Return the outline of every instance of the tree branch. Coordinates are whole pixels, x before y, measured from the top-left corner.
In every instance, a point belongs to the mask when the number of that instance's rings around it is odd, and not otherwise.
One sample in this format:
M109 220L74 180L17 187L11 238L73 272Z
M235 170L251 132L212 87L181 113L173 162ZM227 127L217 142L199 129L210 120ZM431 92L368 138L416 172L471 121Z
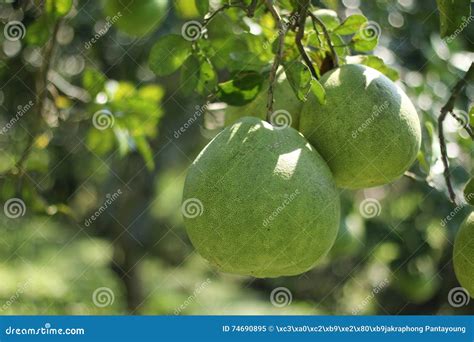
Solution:
M333 44L330 37L329 32L327 28L323 22L316 16L310 11L308 11L309 15L313 22L313 26L316 23L320 25L323 31L323 33L328 44L332 55L333 63L334 67L339 67L339 59L337 53Z
M299 51L301 56L305 62L309 69L312 75L315 79L319 79L318 75L313 65L311 60L308 56L306 52L302 43L302 40L304 36L306 18L308 14L309 0L305 0L303 4L300 5L298 13L299 16L298 21L298 30L295 38L295 42Z
M62 21L57 21L54 26L53 32L51 38L46 44L44 48L43 60L44 62L40 69L36 84L36 88L37 98L36 104L38 115L41 118L43 114L44 106L47 96L48 90L47 92L48 73L50 69L52 59L54 50L56 45L56 38L61 22ZM33 148L33 145L35 141L35 134L30 134L27 144L19 159L15 164L15 169L19 170L20 176L22 175L24 171L23 168L24 164L30 153Z
M448 114L453 112L455 101L467 83L470 78L474 75L474 63L472 63L470 67L462 79L460 79L453 89L451 95L446 104L442 107L440 115L438 119L439 135L440 148L441 152L441 156L444 167L444 176L448 190L451 202L456 205L456 196L454 192L451 180L451 176L449 168L449 161L447 153L446 143L443 124Z
M258 0L252 0L252 2L247 6L242 3L243 4L225 4L213 12L206 14L202 23L202 26L205 27L215 16L221 12L231 8L239 8L243 9L248 17L253 17L255 11L258 5Z
M277 50L272 66L270 73L269 82L269 86L267 104L267 113L266 120L270 123L270 117L273 112L274 93L274 89L278 67L280 66L283 54L284 44L284 40L287 30L283 23L281 18L278 12L274 6L272 0L266 0L266 5L276 22L278 29L278 46Z

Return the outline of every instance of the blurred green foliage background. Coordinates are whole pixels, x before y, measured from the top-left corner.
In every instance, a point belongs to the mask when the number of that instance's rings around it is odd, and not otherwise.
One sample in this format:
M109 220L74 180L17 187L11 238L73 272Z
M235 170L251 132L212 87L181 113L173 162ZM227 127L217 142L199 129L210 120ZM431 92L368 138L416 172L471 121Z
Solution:
M191 89L183 89L178 72L165 77L155 77L148 63L151 48L158 38L170 32L180 34L184 22L202 18L192 0L173 0L160 15L160 25L145 37L132 37L121 31L115 23L127 19L127 13L116 19L103 11L104 3L89 0L69 1L46 1L46 8L39 9L34 1L0 2L2 29L12 20L22 21L26 30L23 39L12 40L0 35L0 128L17 119L0 138L0 198L3 206L10 198L20 198L25 205L22 216L13 219L0 211L0 314L412 314L473 314L473 303L456 309L448 303L448 292L458 285L451 262L454 237L460 223L471 209L466 206L456 207L450 203L446 194L436 134L436 120L454 85L473 61L474 24L470 24L450 43L440 38L438 9L434 0L353 0L313 2L317 6L335 9L341 18L360 12L381 25L382 33L374 53L400 73L400 84L414 102L423 121L423 154L411 170L420 180L403 178L390 185L356 192L346 191L342 195L343 219L337 242L330 254L314 269L300 276L274 279L256 279L217 273L193 249L182 225L181 196L186 168L219 128L208 112L190 125L183 134L175 134L208 100ZM221 44L212 61L220 70L229 63L238 69L248 49L241 36L262 23L247 21L236 24L237 9L219 15L208 25L208 37L217 45ZM446 122L448 149L455 188L459 192L472 173L473 143L458 128L454 119ZM365 198L377 199L381 205L379 215L369 219L362 217L359 206ZM291 291L292 302L280 307L271 303L271 292L279 286ZM466 112L474 99L474 86L471 82L455 106ZM271 58L270 51L262 50L262 60ZM443 219L454 212L453 218L445 224ZM27 110L29 101L33 101L33 108Z

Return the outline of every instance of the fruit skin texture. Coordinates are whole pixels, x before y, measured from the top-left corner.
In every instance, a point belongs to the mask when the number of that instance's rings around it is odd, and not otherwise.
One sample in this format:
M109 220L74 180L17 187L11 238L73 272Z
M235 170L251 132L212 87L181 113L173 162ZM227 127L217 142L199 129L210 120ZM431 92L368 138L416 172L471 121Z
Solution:
M117 16L120 11L121 17L114 23L120 30L131 36L140 37L144 36L153 32L165 18L168 6L168 0L106 0L104 3L105 14L111 17Z
M420 122L415 108L404 92L383 74L369 67L355 64L348 64L322 75L321 81L326 91L326 103L322 106L314 96L310 97L303 107L300 120L300 130L327 162L333 173L337 185L342 188L355 189L372 187L389 183L403 174L415 160L421 144L421 131Z
M469 292L470 296L474 298L474 213L471 213L462 224L455 240L453 254L453 260L455 272L458 280L462 287L463 287Z
M288 112L291 116L291 126L296 129L299 127L299 119L303 104L296 96L289 82L285 79L279 79L276 84L274 92L274 99L273 112L281 110ZM254 116L264 120L267 113L268 83L264 83L262 89L253 101L243 106L229 106L226 111L225 116L225 125L227 126L232 124L244 116Z
M189 168L184 188L183 203L192 198L202 202L202 214L194 218L184 216L187 233L198 252L213 265L225 272L264 278L300 274L312 268L317 261L328 252L335 240L339 226L340 212L339 196L329 169L324 161L303 136L291 127L277 129L268 123L253 117L245 117L225 129L206 146Z

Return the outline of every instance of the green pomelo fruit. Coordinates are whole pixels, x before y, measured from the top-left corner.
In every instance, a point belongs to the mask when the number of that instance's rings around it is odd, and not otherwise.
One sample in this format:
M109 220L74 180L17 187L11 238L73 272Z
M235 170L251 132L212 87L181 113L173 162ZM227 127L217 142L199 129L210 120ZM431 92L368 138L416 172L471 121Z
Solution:
M455 240L453 254L453 262L456 275L458 280L462 287L463 287L469 292L470 296L474 298L474 213L471 213L462 224Z
M273 277L295 275L305 272L314 266L316 262L328 252L335 240L339 224L340 209L339 196L328 167L322 158L300 133L290 127L276 128L266 122L254 117L244 117L233 125L224 129L204 148L190 167L185 182L182 207L187 233L198 252L213 265L225 272L258 277ZM194 212L190 212L186 206L195 203Z
M303 107L300 119L300 130L327 162L333 173L337 185L342 188L354 189L372 187L388 183L399 177L409 168L416 158L421 144L421 128L417 113L412 103L405 93L388 78L374 69L362 65L348 64L327 73L320 79L326 91L326 103L322 106L315 97L311 96Z
M120 16L118 20L113 24L116 26L122 31L131 36L140 37L150 34L159 26L164 19L167 13L168 4L168 0L106 0L104 3L104 10L107 16L113 17L116 16Z
M298 129L299 123L299 119L303 104L296 96L289 82L285 79L279 79L276 84L274 92L274 98L273 113L275 113L275 121L278 121L279 117L284 120L291 121L291 126ZM225 116L225 125L227 126L232 124L244 116L254 116L264 120L267 114L268 86L268 81L263 86L261 91L253 101L243 106L231 106L227 108Z
M474 178L473 178L469 180L464 189L464 197L467 203L474 206Z

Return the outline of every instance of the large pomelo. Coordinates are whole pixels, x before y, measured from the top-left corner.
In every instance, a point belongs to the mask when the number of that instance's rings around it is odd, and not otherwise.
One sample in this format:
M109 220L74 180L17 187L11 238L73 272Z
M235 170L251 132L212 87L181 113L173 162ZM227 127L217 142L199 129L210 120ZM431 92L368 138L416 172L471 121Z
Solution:
M278 121L282 120L288 122L292 127L297 129L299 125L299 119L303 104L296 96L289 82L284 78L278 78L274 91L273 120ZM253 101L243 106L229 106L226 111L225 116L225 126L230 125L245 116L254 116L264 120L266 117L267 111L268 89L268 82L265 82L260 93L256 97Z
M339 187L353 189L371 187L389 183L403 174L415 160L421 144L421 127L415 107L405 93L387 77L372 68L355 64L348 64L324 74L321 81L326 91L326 103L322 106L312 95L303 107L300 120L300 130L327 162L333 173L336 183Z
M104 10L106 14L111 17L118 16L120 13L120 18L114 23L120 30L131 36L141 37L152 33L159 26L166 16L168 8L168 0L106 0L104 3Z
M328 167L322 158L300 133L290 127L276 128L266 122L254 117L244 117L217 135L200 153L189 169L185 183L183 197L183 211L187 233L198 252L212 264L224 272L261 277L274 277L300 274L310 269L333 245L339 225L340 207L339 196Z
M454 245L453 256L454 269L459 283L469 292L470 296L474 298L474 213L471 213L462 224L460 229L457 234Z

